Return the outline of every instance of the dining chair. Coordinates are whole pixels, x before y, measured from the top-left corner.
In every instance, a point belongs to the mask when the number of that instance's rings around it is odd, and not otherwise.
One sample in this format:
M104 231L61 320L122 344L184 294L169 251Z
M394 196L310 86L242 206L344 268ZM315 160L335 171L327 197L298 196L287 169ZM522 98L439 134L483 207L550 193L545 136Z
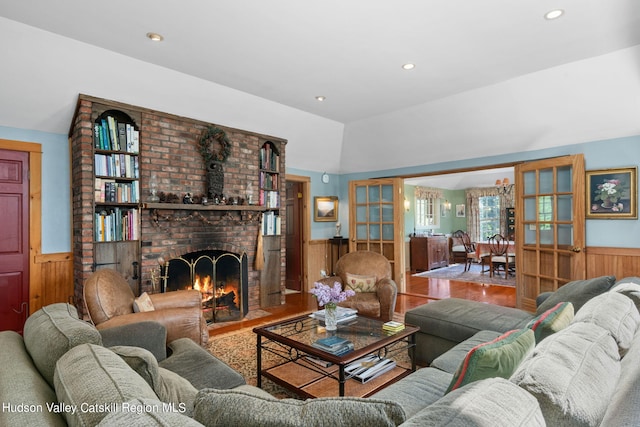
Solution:
M494 270L499 274L500 267L504 268L505 276L505 280L509 274L515 270L515 254L508 254L509 242L503 235L495 234L489 238L488 243L490 252L489 255L489 267L490 277L493 277Z
M461 236L463 244L465 249L466 255L465 266L464 270L465 272L469 270L472 262L477 259L476 250L475 244L471 240L469 235L464 231Z

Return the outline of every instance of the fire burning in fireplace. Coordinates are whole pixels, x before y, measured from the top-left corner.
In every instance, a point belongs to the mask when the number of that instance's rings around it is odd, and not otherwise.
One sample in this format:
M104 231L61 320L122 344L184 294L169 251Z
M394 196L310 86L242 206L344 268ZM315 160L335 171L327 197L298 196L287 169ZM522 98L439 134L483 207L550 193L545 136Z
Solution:
M240 255L228 252L214 250L189 253L168 261L161 270L163 282L163 292L184 289L194 289L199 291L202 296L203 313L208 322L221 322L241 319L248 309L247 294L248 290L247 279L248 274L247 257L244 253Z

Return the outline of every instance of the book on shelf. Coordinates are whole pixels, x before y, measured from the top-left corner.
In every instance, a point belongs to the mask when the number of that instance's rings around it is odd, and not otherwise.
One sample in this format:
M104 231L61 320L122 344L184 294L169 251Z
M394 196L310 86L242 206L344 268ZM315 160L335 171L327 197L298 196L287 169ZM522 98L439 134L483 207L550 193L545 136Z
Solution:
M356 360L345 367L345 372L354 379L362 383L365 383L393 369L396 365L395 361L391 360L392 359L380 358L375 355L370 355L363 358Z

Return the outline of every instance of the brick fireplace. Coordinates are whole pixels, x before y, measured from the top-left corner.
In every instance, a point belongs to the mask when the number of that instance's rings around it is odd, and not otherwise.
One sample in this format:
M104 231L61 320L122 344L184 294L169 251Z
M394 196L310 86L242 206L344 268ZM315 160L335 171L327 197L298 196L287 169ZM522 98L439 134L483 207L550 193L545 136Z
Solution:
M122 111L132 118L139 130L140 241L127 241L113 266L128 279L135 294L162 292L162 275L165 262L185 254L201 251L223 251L246 256L246 288L240 304L244 314L261 307L261 278L265 272L254 269L261 215L265 208L238 204L220 205L213 207L200 204L182 204L182 199L187 192L196 197L206 194L209 183L199 144L203 134L213 124L201 121L116 102L81 95L71 131L74 234L73 239L75 296L76 306L84 313L82 293L83 284L96 267L97 244L93 241L94 213L93 123L97 116L106 110L114 109ZM258 200L260 169L260 149L266 141L273 141L279 146L281 163L280 186L285 189L285 140L248 131L215 125L226 133L229 141L229 155L223 163L224 193L227 200ZM179 203L154 205L150 197L152 188L167 195L172 195ZM278 278L281 289L284 289L285 265L285 248L281 238ZM285 210L279 209L283 231L286 223ZM284 192L280 192L280 200L283 207Z

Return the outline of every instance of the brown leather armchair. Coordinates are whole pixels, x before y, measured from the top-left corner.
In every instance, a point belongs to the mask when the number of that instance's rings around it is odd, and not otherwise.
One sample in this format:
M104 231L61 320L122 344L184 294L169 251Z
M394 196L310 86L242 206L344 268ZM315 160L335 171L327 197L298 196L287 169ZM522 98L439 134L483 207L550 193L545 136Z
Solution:
M356 290L356 295L338 304L342 306L357 309L359 314L369 317L378 318L383 321L392 320L396 304L397 290L396 284L391 278L391 266L387 258L378 253L367 251L356 251L345 254L336 262L335 275L318 281L332 287L336 281L342 284L343 289L354 289L348 285L348 275L353 281L356 276L360 278L369 277L375 277L375 285L370 293Z
M149 294L153 307L153 311L134 312L134 295L125 279L116 270L106 269L100 269L94 273L86 280L83 291L84 300L90 319L99 330L144 321L153 321L164 325L167 331L167 344L179 338L189 338L198 344L203 345L208 341L208 329L202 313L201 294L195 290L186 290L155 294Z

